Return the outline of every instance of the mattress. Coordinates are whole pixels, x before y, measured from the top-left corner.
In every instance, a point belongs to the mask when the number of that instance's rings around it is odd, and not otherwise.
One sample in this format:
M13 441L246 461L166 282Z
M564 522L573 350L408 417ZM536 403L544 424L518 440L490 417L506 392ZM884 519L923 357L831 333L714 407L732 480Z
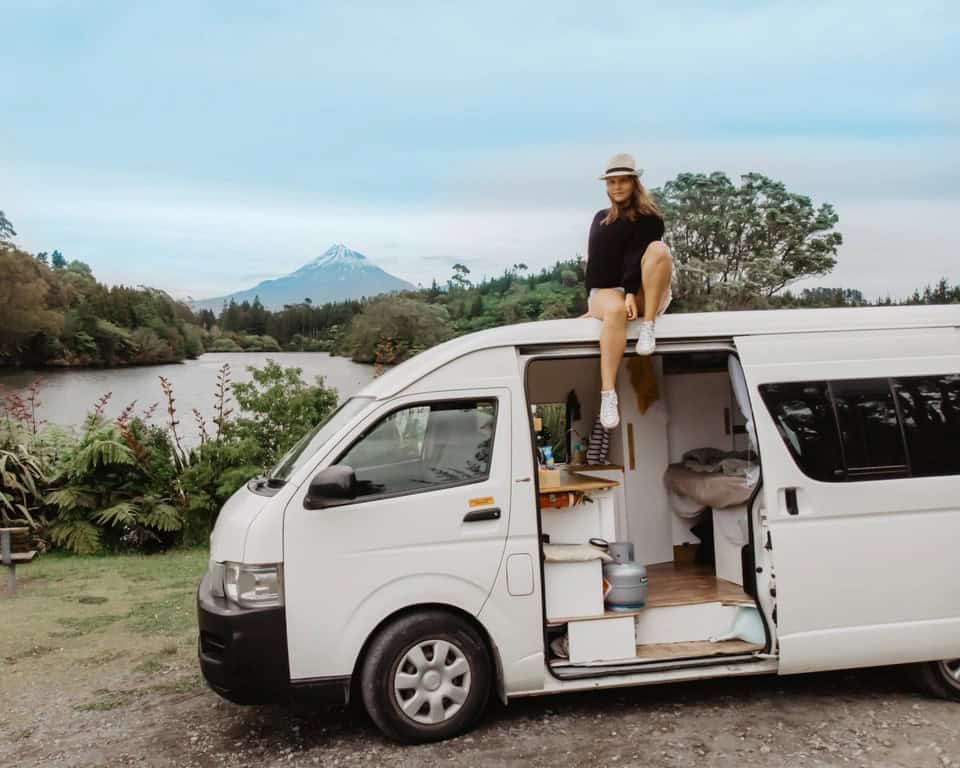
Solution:
M681 464L670 464L665 472L664 481L667 488L674 493L697 502L701 505L718 509L743 504L748 500L753 490L746 477L725 475L721 472L711 473L698 472L688 469Z

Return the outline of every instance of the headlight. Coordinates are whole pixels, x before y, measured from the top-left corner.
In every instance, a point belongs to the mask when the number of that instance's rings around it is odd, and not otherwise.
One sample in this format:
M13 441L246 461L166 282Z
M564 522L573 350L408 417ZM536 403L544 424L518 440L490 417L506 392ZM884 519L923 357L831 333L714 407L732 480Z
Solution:
M283 605L282 564L265 564L251 565L226 561L223 565L223 591L227 599L243 607L263 607Z
M225 568L224 563L218 562L210 559L208 568L210 589L213 596L222 598L225 596L224 589L224 576Z

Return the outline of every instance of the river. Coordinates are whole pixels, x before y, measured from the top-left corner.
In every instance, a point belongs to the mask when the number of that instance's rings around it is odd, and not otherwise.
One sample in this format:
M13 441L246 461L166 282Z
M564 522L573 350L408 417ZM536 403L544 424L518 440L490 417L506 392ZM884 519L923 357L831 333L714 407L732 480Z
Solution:
M192 409L197 408L209 422L213 415L214 393L218 372L224 364L229 364L233 383L252 379L247 367L262 367L269 358L284 367L299 367L306 382L313 383L315 376L323 376L325 386L336 388L341 400L355 393L373 378L373 366L354 363L348 358L332 356L326 353L281 352L277 353L207 353L196 359L177 364L106 369L52 369L40 371L0 372L0 385L7 390L24 391L36 378L41 378L39 417L49 423L72 427L78 427L101 396L112 393L105 414L115 418L131 401L136 401L135 414L155 403L159 403L152 423L162 424L167 420L166 403L159 381L160 376L167 378L173 387L184 442L192 446L198 442Z

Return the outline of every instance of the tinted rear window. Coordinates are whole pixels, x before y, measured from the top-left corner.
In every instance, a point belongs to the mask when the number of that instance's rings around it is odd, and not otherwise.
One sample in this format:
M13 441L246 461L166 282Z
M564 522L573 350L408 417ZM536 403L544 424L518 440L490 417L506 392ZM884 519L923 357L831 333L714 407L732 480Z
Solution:
M947 475L960 474L960 374L948 375L898 378L891 381L902 421L912 474L916 476Z
M907 475L907 464L905 450L896 408L888 378L836 381L830 382L829 386L837 418L846 470L849 474L877 476Z
M842 478L844 470L838 434L827 387L824 382L796 382L798 383L766 384L760 386L761 396L771 414L784 441L801 470L812 478L823 481L835 481Z

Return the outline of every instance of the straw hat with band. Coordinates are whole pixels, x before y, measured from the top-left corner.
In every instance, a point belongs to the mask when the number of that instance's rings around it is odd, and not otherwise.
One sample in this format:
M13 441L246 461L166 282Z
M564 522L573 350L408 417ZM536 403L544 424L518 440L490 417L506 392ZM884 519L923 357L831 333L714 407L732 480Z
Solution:
M635 160L632 155L625 153L619 153L611 157L608 162L606 172L598 178L603 181L608 178L622 176L633 176L639 179L643 172L643 169L637 169Z

